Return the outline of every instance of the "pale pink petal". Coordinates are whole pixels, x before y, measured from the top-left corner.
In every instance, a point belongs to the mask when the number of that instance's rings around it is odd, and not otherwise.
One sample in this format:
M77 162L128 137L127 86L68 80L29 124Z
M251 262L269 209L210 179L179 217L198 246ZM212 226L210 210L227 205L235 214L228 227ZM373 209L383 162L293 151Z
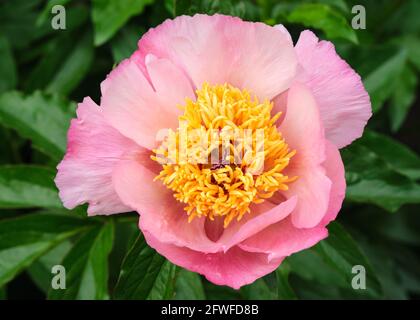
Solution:
M275 125L280 126L284 119L286 115L287 109L288 91L290 90L287 90L282 93L274 98L272 101L273 105L273 108L271 112L272 117L280 112L281 114L280 118L277 121Z
M123 134L136 142L140 145L150 149L157 145L156 137L159 131L170 128L174 129L178 127L178 116L182 111L176 106L185 104L186 97L194 98L194 92L189 81L184 75L181 70L168 60L155 58L149 59L146 64L146 71L141 70L137 55L131 58L124 60L112 71L101 85L102 96L101 105L104 111L104 115L108 122ZM143 73L147 71L147 76Z
M63 160L58 166L58 171L55 181L59 191L59 195L65 207L71 209L83 203L89 203L88 211L89 215L104 214L110 214L131 211L131 209L123 204L115 192L112 185L112 172L117 163L129 153L133 152L142 153L146 150L138 146L132 141L122 135L105 121L102 110L89 98L85 98L83 102L78 104L77 119L73 119L68 134L67 152Z
M286 218L293 210L296 206L297 202L297 197L292 197L278 205L275 205L267 201L262 204L252 206L251 211L243 217L241 221L232 221L230 225L226 228L220 238L217 242L222 244L225 252L246 239L256 234L267 227Z
M204 83L217 84L227 83L240 88L246 88L259 97L270 99L288 88L295 75L297 61L293 46L286 34L273 27L260 23L246 22L234 17L219 15L210 16L198 14L192 17L188 16L181 16L171 20L167 20L157 27L148 31L139 42L140 60L145 58L150 53L161 58L166 58L172 61L186 72L197 88Z
M204 226L205 218L195 218L188 224L188 216L184 209L185 204L177 201L173 196L173 192L167 188L159 181L152 181L157 174L141 165L138 160L134 158L120 162L113 175L113 184L116 191L123 203L140 213L140 228L151 233L162 242L188 247L192 249L207 252L214 252L221 250L220 245L213 242L207 237Z
M298 179L294 182L289 184L289 190L282 193L288 198L294 196L298 196L298 202L296 208L292 214L292 221L295 226L301 228L310 228L318 225L326 213L328 205L331 183L327 176L323 164L325 160L325 143L324 133L317 105L310 91L304 85L296 84L288 91L287 109L286 116L279 129L283 135L290 148L296 150L296 155L291 159L290 163L284 172L290 177L298 176Z
M323 219L321 224L326 225L335 219L337 215L341 208L345 195L346 188L346 184L344 166L341 158L340 153L336 146L331 143L332 142L327 141L326 148L326 159L324 163L324 167L326 168L326 173L328 177L332 182L329 204L326 216Z
M282 24L278 24L273 27L275 28L284 34L287 40L293 45L293 41L291 36L286 27Z
M326 137L339 148L342 148L361 136L364 128L368 120L371 116L371 105L369 96L364 87L360 77L347 63L338 56L332 43L327 41L321 41L309 30L302 32L296 46L299 63L302 67L297 76L297 81L304 83L310 88L314 95L320 109L320 113L326 133Z
M221 252L217 253L205 253L196 251L186 248L160 242L157 238L147 232L143 232L148 244L173 263L192 271L202 274L210 281L218 285L226 285L238 290L242 286L253 282L257 279L277 269L283 259L279 258L268 261L266 254L247 252L235 246L225 253Z
M309 248L328 236L328 230L322 226L317 226L313 228L305 229L296 228L293 224L290 217L289 217L284 220L272 225L255 235L242 242L239 246L246 251L264 253L268 254L268 259L270 260L288 256L294 253Z

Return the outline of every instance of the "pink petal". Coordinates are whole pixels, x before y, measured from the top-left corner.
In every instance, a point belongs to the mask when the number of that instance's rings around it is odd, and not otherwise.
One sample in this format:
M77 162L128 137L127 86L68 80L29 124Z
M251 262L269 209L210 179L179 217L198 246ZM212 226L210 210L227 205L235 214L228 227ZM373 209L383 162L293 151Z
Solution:
M282 24L278 24L273 27L275 28L284 34L284 35L289 42L293 45L293 41L291 36L286 27Z
M218 285L226 285L238 290L242 286L253 282L257 279L272 272L281 264L282 258L274 259L268 262L266 254L248 252L241 249L236 246L225 253L221 252L208 254L196 251L186 248L160 242L160 241L148 232L143 232L148 244L173 263L192 271L202 274L210 281Z
M222 84L226 82L240 88L246 88L259 97L270 99L288 88L295 75L297 62L293 46L287 35L275 28L261 23L246 22L234 17L219 15L210 16L198 14L192 17L188 16L181 16L171 20L167 20L159 26L147 32L139 42L140 56L144 58L150 53L161 58L167 58L183 69L189 76L197 88L204 82L212 84Z
M272 108L271 115L273 116L280 112L281 112L281 116L277 121L275 125L280 126L282 122L283 122L286 115L287 109L288 91L290 90L288 90L284 92L275 97L272 101L273 105L273 110Z
M85 98L83 102L78 104L77 119L73 119L68 134L68 141L67 152L63 160L58 166L58 171L55 181L59 191L59 195L65 207L71 209L83 203L89 203L88 213L92 215L101 214L110 214L131 211L131 209L122 203L112 187L112 172L117 163L125 157L127 153L136 152L141 153L145 151L129 139L123 136L105 121L102 110L89 98Z
M344 166L341 158L340 153L336 146L331 143L332 142L327 141L326 148L326 161L324 162L324 166L326 169L326 173L328 177L332 182L330 197L327 213L323 220L321 224L326 225L330 222L334 220L340 210L345 196L346 184Z
M259 204L252 207L251 212L243 217L241 221L233 221L224 231L218 242L222 244L225 252L241 242L263 230L267 227L284 219L291 213L296 206L297 202L297 197L292 197L278 205L271 204L267 201L262 204Z
M370 99L364 87L360 77L347 63L338 56L332 43L327 41L320 41L312 32L307 30L301 33L300 37L296 45L296 50L299 62L303 70L298 72L297 81L304 83L310 88L314 95L320 109L321 116L326 133L326 137L339 148L342 148L361 136L364 128L372 113Z
M282 133L291 150L295 149L297 152L284 172L290 177L299 176L295 182L289 184L289 190L282 193L288 198L297 195L298 201L296 208L292 214L292 221L295 226L301 228L310 228L318 225L326 213L328 205L331 183L326 174L323 164L325 160L325 142L324 133L317 105L310 91L304 85L296 84L288 91L287 109L286 116L279 129Z
M113 177L113 185L122 202L140 213L140 228L144 231L149 232L161 242L183 246L196 250L206 252L214 252L221 250L219 245L213 242L207 237L204 226L205 218L195 218L189 224L187 214L183 209L185 205L175 199L171 190L170 190L159 181L153 181L156 173L143 166L135 159L131 159L119 163L119 166L115 169Z
M270 260L288 256L294 253L308 248L314 245L323 239L327 237L328 233L327 229L321 225L313 228L305 229L296 228L292 222L290 216L284 220L270 226L252 237L249 238L240 244L239 247L246 251L263 253L268 254L268 259Z
M194 98L194 94L191 84L181 71L172 63L165 59L160 59L150 56L146 62L146 71L143 72L138 60L138 54L122 62L113 70L101 85L102 96L101 105L104 111L104 115L108 122L123 134L136 142L140 145L150 149L157 145L157 132L170 128L174 129L178 127L178 121L177 117L181 112L177 105L184 105L186 97ZM147 71L147 76L143 73Z

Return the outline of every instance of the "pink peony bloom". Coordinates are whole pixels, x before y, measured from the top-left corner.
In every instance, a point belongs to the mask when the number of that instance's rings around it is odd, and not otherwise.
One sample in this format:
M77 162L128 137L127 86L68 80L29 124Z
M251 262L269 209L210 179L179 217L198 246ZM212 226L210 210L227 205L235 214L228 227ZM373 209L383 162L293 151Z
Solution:
M284 26L273 27L260 23L253 23L222 15L194 15L168 20L145 34L138 43L139 49L115 68L101 84L101 101L99 106L88 97L78 105L77 118L72 121L68 136L67 153L58 167L56 181L64 207L71 208L88 202L88 215L104 215L135 211L140 214L139 226L149 245L175 264L204 275L213 283L237 288L250 283L276 269L285 257L314 245L329 235L325 226L337 216L345 195L344 167L338 150L360 137L371 114L370 100L358 74L338 56L332 43L320 40L310 31L303 31L295 47ZM180 120L185 122L188 129L197 128L207 136L212 128L221 133L226 127L250 129L254 134L258 128L264 132L263 170L258 173L250 173L249 169L258 163L258 157L249 157L241 163L218 163L209 165L191 162L161 163L162 156L168 157L168 137L158 138L163 129L180 141Z

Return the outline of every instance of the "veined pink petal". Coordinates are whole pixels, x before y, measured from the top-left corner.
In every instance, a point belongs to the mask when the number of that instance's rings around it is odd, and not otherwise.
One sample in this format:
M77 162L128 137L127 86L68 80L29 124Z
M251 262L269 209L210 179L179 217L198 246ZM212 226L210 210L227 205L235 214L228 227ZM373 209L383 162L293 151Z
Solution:
M284 219L295 209L297 202L297 197L291 197L291 198L277 205L272 204L267 201L265 203L256 205L251 208L251 213L245 215L241 221L232 221L230 225L226 228L217 242L222 244L225 252L234 246L263 230L267 227Z
M144 59L150 53L161 58L166 58L172 61L186 72L196 87L200 87L205 81L211 84L220 84L227 83L240 88L246 88L250 90L261 99L270 99L288 88L295 75L297 63L293 45L284 33L273 27L260 23L245 22L238 18L221 15L210 16L198 14L192 17L188 16L181 16L171 20L167 20L159 26L148 31L139 42L140 56Z
M238 290L242 286L253 282L257 279L275 270L280 264L283 259L279 258L268 261L266 254L248 252L236 246L225 253L221 252L217 253L205 253L161 242L155 237L148 232L144 232L147 243L170 261L193 272L197 272L204 275L208 280L218 285L226 285Z
M293 45L293 41L291 36L286 27L282 24L278 24L273 27L275 28L284 34L287 40Z
M369 96L364 87L360 77L347 63L338 56L332 43L327 41L319 41L317 37L309 30L302 32L296 46L299 63L303 68L298 70L297 81L304 83L310 88L314 95L320 109L320 113L324 126L327 139L334 143L338 148L342 148L361 136L364 128L368 120L371 116L371 105Z
M324 167L326 168L326 173L328 177L332 182L331 193L330 191L329 203L327 213L323 219L321 224L326 225L335 219L342 205L345 196L346 184L344 166L341 158L340 153L336 146L331 143L332 142L327 141L326 148L326 159L324 163Z
M328 231L325 227L320 225L309 229L295 227L291 220L291 216L281 221L271 225L259 233L251 237L239 244L239 247L246 251L264 253L268 254L268 259L270 260L288 256L294 253L309 248L328 236Z
M133 211L123 204L115 192L112 185L112 173L115 165L125 157L127 153L135 152L140 153L145 152L144 148L139 147L132 141L122 135L104 120L102 110L89 98L85 98L83 102L78 104L77 119L73 119L68 134L68 143L66 155L63 160L58 166L58 171L55 181L59 191L59 195L65 207L71 209L83 203L89 203L88 213L92 215L101 214L110 214Z
M183 105L187 97L194 98L194 92L189 81L184 75L181 70L168 60L164 59L158 59L152 56L147 59L146 64L147 77L141 70L137 56L122 61L109 75L101 85L102 96L101 103L105 117L110 124L123 134L145 148L152 149L157 145L157 133L161 130L178 128L178 116L181 112L177 105Z
M303 85L299 84L295 84L288 92L286 116L279 129L282 133L291 150L295 149L297 152L284 172L290 177L298 176L298 179L294 182L289 184L289 190L282 193L288 198L293 196L297 196L298 200L296 208L292 214L292 221L295 226L301 228L310 228L318 225L326 213L328 206L331 183L327 176L323 164L325 160L325 143L324 133L317 105L310 91Z

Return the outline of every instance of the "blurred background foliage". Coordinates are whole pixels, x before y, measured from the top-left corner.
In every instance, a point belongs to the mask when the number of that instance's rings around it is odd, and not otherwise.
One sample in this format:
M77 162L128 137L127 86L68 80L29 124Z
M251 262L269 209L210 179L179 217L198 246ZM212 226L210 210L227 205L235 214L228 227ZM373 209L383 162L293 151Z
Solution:
M348 299L407 299L420 297L420 179L419 137L420 102L418 94L420 63L420 1L416 0L254 0L233 1L225 0L91 0L0 0L0 299L38 298L63 299L163 299ZM64 154L69 121L75 114L76 103L88 95L98 101L100 96L99 85L111 69L135 50L137 41L146 30L159 24L165 19L198 12L207 14L222 13L272 25L282 23L289 29L295 42L304 28L313 29L319 37L333 41L338 51L361 75L372 99L374 115L370 121L364 137L342 151L348 186L346 200L337 222L330 224L330 237L310 249L287 258L277 271L238 291L213 285L198 275L175 267L147 246L138 231L136 213L104 218L86 218L86 206L69 212L61 206L53 180L55 167ZM62 263L67 269L67 290L51 290L51 266ZM351 285L353 265L362 265L366 267L367 290L353 290ZM65 5L67 18L65 30L53 30L51 8L57 4ZM351 29L352 9L356 4L366 7L367 21L365 30Z

